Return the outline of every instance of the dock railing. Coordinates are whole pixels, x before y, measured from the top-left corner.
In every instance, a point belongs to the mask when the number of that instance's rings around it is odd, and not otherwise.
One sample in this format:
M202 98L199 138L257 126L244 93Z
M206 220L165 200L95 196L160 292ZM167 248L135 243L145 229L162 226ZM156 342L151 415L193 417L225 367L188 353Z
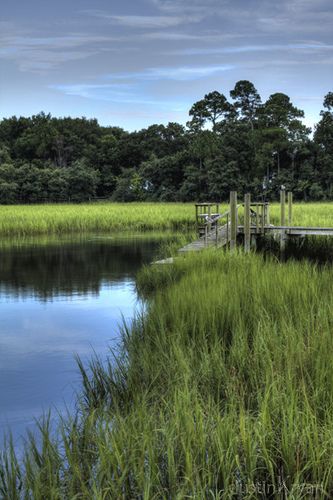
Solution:
M195 205L196 213L196 222L199 239L205 243L205 246L211 245L214 239L216 246L221 246L221 240L230 245L231 250L235 249L237 245L237 239L239 234L243 235L244 241L244 247L246 252L250 251L252 242L259 236L264 236L266 232L272 230L275 226L270 225L270 220L269 203L264 201L252 201L249 193L245 194L243 203L238 204L236 191L230 191L229 207L224 213L219 213L220 203L198 203ZM287 192L287 204L285 190L281 188L280 195L280 211L281 219L280 236L280 246L282 251L284 250L287 233L287 226L291 227L292 221L292 209L293 197L291 192ZM281 227L286 227L285 231Z

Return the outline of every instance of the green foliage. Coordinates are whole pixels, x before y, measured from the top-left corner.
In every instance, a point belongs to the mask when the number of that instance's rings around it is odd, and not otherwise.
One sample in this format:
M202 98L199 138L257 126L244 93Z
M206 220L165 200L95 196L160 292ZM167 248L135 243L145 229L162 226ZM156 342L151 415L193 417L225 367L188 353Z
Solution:
M261 99L256 89L252 83L246 80L242 80L237 82L234 89L230 91L230 95L235 101L234 105L240 116L244 121L249 123L252 129L254 128L257 115L261 105Z
M99 175L98 171L93 169L86 165L86 163L81 161L76 161L69 169L68 167L67 176L69 188L69 200L76 202L80 202L85 201L94 197L96 192L99 179Z
M333 108L332 91L325 96L320 120L315 129L313 139L309 135L311 130L303 124L304 112L296 107L285 93L275 92L264 103L252 82L240 79L230 93L233 102L229 102L223 93L215 90L193 104L189 111L190 119L186 128L179 124L172 122L167 125L155 124L145 129L129 133L117 127L100 127L96 121L83 118L54 118L49 114L41 113L30 118L7 118L0 121L0 166L11 165L10 177L0 172L1 203L33 203L47 201L83 201L95 198L113 199L119 201L169 201L202 200L211 197L222 199L235 185L242 196L244 190L250 190L255 197L263 193L263 185L267 187L264 194L276 197L282 182L286 183L299 199L333 199ZM215 187L212 186L211 172L219 180ZM318 186L310 189L314 181ZM8 195L4 194L8 183Z
M12 204L16 202L18 191L18 185L16 182L12 182L0 181L0 203L3 204Z

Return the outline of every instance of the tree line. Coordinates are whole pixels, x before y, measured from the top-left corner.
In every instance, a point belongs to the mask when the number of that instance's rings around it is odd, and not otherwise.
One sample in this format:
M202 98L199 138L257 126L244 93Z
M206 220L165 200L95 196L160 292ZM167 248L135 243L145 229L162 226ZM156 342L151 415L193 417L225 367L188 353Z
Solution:
M129 132L115 126L101 127L96 119L76 118L56 118L42 112L31 117L13 117L0 120L0 204L68 201L77 202L96 199L110 199L116 201L198 201L227 199L230 190L237 189L239 193L250 192L257 198L263 196L274 200L281 185L293 191L297 200L333 200L333 91L324 97L320 119L312 132L302 121L305 112L294 106L285 93L273 93L264 103L252 82L241 80L230 92L230 100L217 90L209 93L191 107L186 127L176 123L165 125L153 125L139 131Z

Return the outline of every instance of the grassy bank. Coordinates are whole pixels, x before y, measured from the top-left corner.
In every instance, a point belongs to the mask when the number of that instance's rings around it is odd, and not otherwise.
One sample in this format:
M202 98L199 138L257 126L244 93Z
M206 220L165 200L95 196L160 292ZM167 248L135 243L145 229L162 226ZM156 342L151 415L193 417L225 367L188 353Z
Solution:
M37 448L33 439L27 444L24 464L20 467L12 452L3 457L0 468L0 497L13 500L20 498L148 499L265 498L333 498L333 293L332 289L333 271L331 267L317 267L307 263L268 261L258 255L228 254L212 251L182 259L173 266L153 266L142 270L137 284L142 293L151 299L146 316L138 319L131 331L124 329L124 356L121 362L104 365L95 360L86 372L82 366L83 386L78 417L66 419L60 427L58 437L51 439L47 421L41 426L42 445Z
M77 204L7 206L0 206L0 236L29 236L33 235L77 233L91 231L97 231L101 232L129 230L133 231L162 230L181 230L185 228L194 228L194 207L193 203L103 203ZM294 204L293 221L294 225L333 227L333 203L311 203L307 204ZM271 221L276 224L280 222L279 217L280 209L278 204L273 204L271 208ZM222 212L228 207L225 203L221 208Z

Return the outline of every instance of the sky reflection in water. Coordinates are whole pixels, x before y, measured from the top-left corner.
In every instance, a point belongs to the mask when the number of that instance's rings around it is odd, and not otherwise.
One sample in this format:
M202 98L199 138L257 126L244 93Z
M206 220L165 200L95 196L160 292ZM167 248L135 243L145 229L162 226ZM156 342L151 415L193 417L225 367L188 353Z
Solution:
M85 237L77 241L68 241L0 248L0 436L10 427L16 440L35 419L50 408L62 411L73 406L74 392L78 389L80 380L74 356L77 354L88 361L94 351L105 358L109 345L116 347L119 342L119 326L124 318L129 321L140 304L136 294L134 278L136 272L143 264L151 261L156 253L159 243L158 239L136 238L118 239Z

